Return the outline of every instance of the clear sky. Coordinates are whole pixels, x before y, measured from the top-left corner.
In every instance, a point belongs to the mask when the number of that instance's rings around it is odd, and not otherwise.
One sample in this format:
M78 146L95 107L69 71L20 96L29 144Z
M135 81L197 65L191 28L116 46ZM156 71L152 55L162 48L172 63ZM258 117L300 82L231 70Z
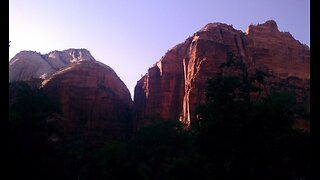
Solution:
M136 83L147 70L151 66L163 56L167 50L178 44L210 22L222 22L228 24L232 24L234 28L244 31L251 24L263 23L271 18L277 22L280 31L288 31L299 41L310 46L310 0L9 0L9 38L11 42L9 52L10 59L21 50L31 50L45 54L54 50L64 50L70 48L85 48L89 50L95 59L113 68L127 86L133 96L134 87Z

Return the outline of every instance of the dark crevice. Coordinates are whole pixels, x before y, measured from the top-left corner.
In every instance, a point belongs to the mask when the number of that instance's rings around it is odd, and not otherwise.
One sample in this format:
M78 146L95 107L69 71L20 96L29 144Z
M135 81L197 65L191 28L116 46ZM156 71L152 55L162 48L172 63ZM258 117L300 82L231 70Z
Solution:
M240 54L240 50L238 44L237 36L235 34L234 36L234 40L237 50L237 54Z

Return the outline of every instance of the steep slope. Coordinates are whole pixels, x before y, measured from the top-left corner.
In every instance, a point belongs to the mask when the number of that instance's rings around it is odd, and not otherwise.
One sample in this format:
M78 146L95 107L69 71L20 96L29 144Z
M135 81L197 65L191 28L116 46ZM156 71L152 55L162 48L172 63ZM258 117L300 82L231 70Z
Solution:
M250 25L246 33L235 29L232 26L221 23L210 23L180 44L176 46L166 53L137 83L135 90L134 102L136 111L136 126L139 127L147 123L150 116L159 116L166 120L179 120L187 124L189 124L196 119L194 111L197 105L204 102L205 98L205 91L207 79L214 77L218 71L221 64L227 62L227 58L241 59L247 65L249 73L253 73L257 69L262 70L272 75L272 78L269 78L268 83L277 89L281 88L275 84L280 84L284 82L291 82L286 86L290 87L289 91L296 91L300 89L299 94L306 100L309 96L310 52L309 48L296 40L288 32L280 32L276 24L272 19L263 24L255 25ZM289 81L290 78L297 78L297 81Z
M94 61L94 59L91 55L89 51L85 49L69 49L62 51L54 51L44 55L42 55L39 53L31 51L22 51L16 55L10 60L9 65L9 82L21 80L28 80L32 78L39 78L43 79L50 76L55 72L73 62L80 61Z
M131 117L132 102L130 92L114 71L109 67L97 61L79 61L73 63L57 72L43 82L41 88L50 96L59 99L62 105L65 120L60 123L62 129L73 137L82 135L94 141L98 141L103 142L103 140L123 138L129 134L132 128Z

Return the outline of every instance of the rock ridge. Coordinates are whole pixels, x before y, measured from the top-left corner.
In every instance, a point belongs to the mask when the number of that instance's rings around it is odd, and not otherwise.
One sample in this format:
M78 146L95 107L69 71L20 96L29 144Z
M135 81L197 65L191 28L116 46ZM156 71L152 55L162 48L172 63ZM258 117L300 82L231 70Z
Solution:
M79 61L95 61L95 60L87 49L77 49L71 48L66 50L60 51L52 51L48 53L43 55L38 52L32 51L22 51L15 55L9 62L9 82L21 80L26 81L24 80L29 80L33 78L37 78L44 79L51 75L55 72L71 63Z

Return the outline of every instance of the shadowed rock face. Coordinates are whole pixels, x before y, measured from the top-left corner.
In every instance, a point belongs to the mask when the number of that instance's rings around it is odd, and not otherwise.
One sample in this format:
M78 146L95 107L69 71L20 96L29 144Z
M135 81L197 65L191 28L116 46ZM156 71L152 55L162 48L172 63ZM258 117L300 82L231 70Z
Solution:
M249 26L246 33L235 29L232 26L221 23L210 23L180 44L174 47L170 50L152 67L148 70L147 74L138 81L135 89L134 102L136 111L136 126L140 127L148 122L148 116L157 115L166 120L179 120L187 124L195 120L194 110L197 105L205 101L205 93L207 79L214 77L219 70L219 66L227 61L228 55L232 54L237 59L241 59L246 63L249 73L253 73L257 69L266 71L273 76L267 81L270 85L269 89L273 88L280 89L276 84L286 83L287 90L297 92L301 99L309 99L310 59L310 52L309 48L293 38L288 32L280 32L275 21L269 20L263 24L253 25ZM295 81L289 81L290 78L295 78Z
M63 67L68 65L73 62L82 61L96 61L91 55L89 51L85 49L69 49L62 51L54 51L44 55L42 55L39 53L31 51L22 51L16 55L10 60L9 65L9 82L21 80L25 81L34 78L39 78L44 79L48 77Z
M104 142L106 140L123 138L129 135L132 129L131 117L132 103L131 96L128 89L113 70L109 67L97 61L77 61L63 68L54 74L49 78L43 81L41 88L47 94L52 97L60 100L64 115L64 120L58 123L62 130L73 137L82 136L87 137L94 143Z
M247 29L246 33L247 47L250 53L250 57L254 62L254 64L257 68L264 67L271 70L275 75L281 78L293 77L297 77L301 79L310 79L310 49L306 45L302 45L298 40L295 40L289 32L280 32L275 21L270 20L265 23L256 26L250 25Z

